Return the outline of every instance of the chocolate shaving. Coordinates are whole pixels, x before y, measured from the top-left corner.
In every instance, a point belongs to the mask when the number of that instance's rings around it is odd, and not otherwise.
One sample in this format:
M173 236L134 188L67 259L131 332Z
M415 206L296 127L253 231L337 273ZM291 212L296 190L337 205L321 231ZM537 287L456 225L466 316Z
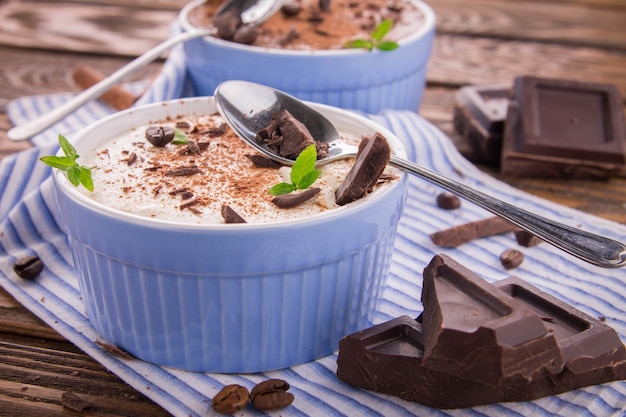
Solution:
M197 199L195 199L190 201L189 201L180 205L179 208L180 210L184 210L185 209L190 208L200 203L201 202Z
M446 247L456 247L473 240L518 230L519 227L499 217L495 216L459 225L430 234L432 242L439 246Z
M200 173L202 171L196 166L191 166L187 167L181 167L177 168L167 171L165 175L168 176L188 176Z
M199 155L200 153L200 148L197 142L193 140L189 140L186 146L179 151L177 154L181 156L186 155Z
M135 152L132 152L125 161L126 161L127 165L129 166L136 162L137 160L137 156Z
M61 402L64 407L77 412L82 412L92 406L93 402L89 400L83 398L79 396L73 392L68 391L62 393L61 398Z
M236 211L229 206L225 204L221 206L221 214L227 224L243 223L247 223L245 219L239 215Z
M125 359L129 360L136 359L131 354L123 350L118 347L105 342L100 341L96 340L95 343L97 345L101 348L106 352L115 356Z
M283 166L278 162L264 156L256 154L249 154L245 155L256 167L263 168L268 168L277 169Z
M390 158L391 153L390 148L385 138L379 133L375 133L371 139L364 138L365 143L360 146L355 163L348 174L345 179L336 191L336 203L339 205L344 205L361 198L375 186L383 172Z
M309 200L321 191L321 189L316 187L312 187L298 193L291 193L277 196L272 199L272 203L281 208L293 208Z

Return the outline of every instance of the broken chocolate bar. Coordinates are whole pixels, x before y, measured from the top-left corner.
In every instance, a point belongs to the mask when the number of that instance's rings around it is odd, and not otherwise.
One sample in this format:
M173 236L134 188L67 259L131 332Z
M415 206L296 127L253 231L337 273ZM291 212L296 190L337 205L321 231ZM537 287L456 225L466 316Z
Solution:
M611 368L599 371L610 363L622 363L625 367L626 355L626 350L615 330L600 320L592 317L526 282L516 277L510 277L493 284L500 290L534 310L541 318L548 331L556 337L566 366L566 370L572 374L579 374L587 372L612 372ZM621 373L617 372L614 379L626 379L626 370L622 369Z
M524 76L515 79L506 119L501 162L501 173L512 176L602 179L626 174L626 137L622 97L618 88L612 85Z
M495 216L462 224L430 234L431 241L439 246L446 247L456 247L476 239L500 234L517 230L520 228L500 217Z
M424 310L422 321L424 332L424 350L423 366L463 378L477 381L489 385L499 385L505 380L531 381L539 375L553 374L561 371L563 363L555 337L547 331L541 319L533 310L497 289L446 255L436 255L424 271L424 281L422 295Z
M360 145L355 163L344 180L335 193L337 205L344 205L361 198L370 191L375 186L387 165L390 159L391 151L386 139L381 134L377 132L370 138L364 138Z
M602 322L551 296L517 278L511 277L492 285L485 283L478 285L497 299L514 300L532 310L541 321L546 331L553 335L559 348L559 355L565 365L561 371L553 374L536 373L531 381L515 376L505 379L496 386L430 368L425 365L425 344L429 343L426 320L423 325L416 320L403 316L345 337L339 342L339 349L337 375L339 379L353 386L398 397L433 407L446 409L470 407L499 402L528 401L587 386L626 379L626 349L614 330ZM459 321L474 314L473 306L445 304L445 315ZM493 358L476 355L475 360L488 366ZM464 345L452 343L460 355L464 354Z
M453 121L455 130L465 139L473 152L467 157L474 162L500 165L503 133L509 99L508 98L510 87L502 85L470 85L460 89L455 98Z

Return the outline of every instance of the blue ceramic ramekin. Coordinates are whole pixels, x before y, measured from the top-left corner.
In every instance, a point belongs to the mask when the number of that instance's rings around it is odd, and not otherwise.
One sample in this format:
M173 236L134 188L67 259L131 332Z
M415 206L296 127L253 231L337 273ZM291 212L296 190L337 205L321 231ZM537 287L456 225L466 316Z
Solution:
M388 188L349 205L305 219L261 224L191 225L138 216L112 209L89 198L86 193L72 186L61 171L53 173L58 208L67 232L83 299L89 319L98 333L109 342L146 361L188 370L230 373L263 371L286 367L320 358L335 351L341 337L369 326L387 277L396 229L406 196L406 179L403 173L399 181ZM175 116L214 113L216 108L212 97L198 97L153 104L126 110L96 122L75 135L72 140L79 154L86 154L104 140L153 121ZM378 131L384 134L397 154L403 155L404 151L398 139L389 131L367 119L336 108L314 105L343 131L357 133L356 137Z
M212 37L208 37L191 40L185 43L185 57L189 75L197 95L212 95L215 89L221 82L236 79L264 84L286 92L301 99L374 114L386 109L417 111L421 103L426 77L427 66L431 53L435 31L435 14L427 4L418 0L406 0L416 5L424 14L424 24L421 29L409 37L399 41L400 47L393 51L383 52L354 49L312 51L300 51L264 48L239 44ZM189 30L192 26L188 18L190 12L205 0L194 0L187 4L179 13L179 23L183 30Z

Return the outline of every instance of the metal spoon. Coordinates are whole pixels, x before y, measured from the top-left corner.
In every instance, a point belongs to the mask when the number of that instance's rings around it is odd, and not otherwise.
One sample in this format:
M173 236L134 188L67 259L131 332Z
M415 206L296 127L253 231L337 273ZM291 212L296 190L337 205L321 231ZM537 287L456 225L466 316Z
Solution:
M215 92L215 99L219 112L233 130L245 141L257 150L268 157L286 165L293 165L294 161L284 158L261 146L255 141L256 133L268 125L273 114L281 109L286 109L307 127L316 140L330 144L329 156L318 161L318 165L325 164L337 159L355 157L357 148L343 142L332 123L316 111L298 99L279 91L262 85L241 81L227 81L218 86ZM597 266L611 268L620 267L626 265L626 245L619 242L547 219L487 195L404 159L392 155L389 164L422 178L464 198L526 230L568 253Z
M83 105L95 99L133 72L142 68L159 57L164 52L176 44L200 37L213 35L217 33L217 29L212 25L211 27L199 27L179 34L165 41L146 52L96 84L82 92L61 106L33 120L12 128L7 133L8 138L15 141L25 140L41 132L64 118ZM233 10L240 10L243 24L253 25L262 23L280 9L284 0L226 0L216 12L215 17L220 16Z

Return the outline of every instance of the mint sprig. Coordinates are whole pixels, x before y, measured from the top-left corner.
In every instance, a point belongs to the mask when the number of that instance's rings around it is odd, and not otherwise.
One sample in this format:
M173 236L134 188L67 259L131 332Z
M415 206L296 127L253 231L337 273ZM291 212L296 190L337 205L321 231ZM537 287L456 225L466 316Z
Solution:
M71 144L63 135L59 134L58 138L59 144L65 156L44 156L40 158L40 161L56 169L59 169L66 172L69 181L77 188L81 183L88 191L94 191L94 186L91 173L91 168L78 164L76 161L79 157L76 150Z
M182 131L178 129L174 129L174 138L172 141L173 144L185 144L189 142L189 139L187 135Z
M393 21L390 19L385 19L375 28L370 35L370 39L365 40L363 39L357 39L349 42L344 45L345 48L359 48L371 51L376 48L382 51L390 51L398 48L399 44L394 41L385 41L384 38L389 32L393 25Z
M290 174L291 183L282 182L277 184L270 188L269 193L275 196L286 194L299 189L303 190L309 188L318 178L322 171L315 170L315 164L317 160L317 153L316 146L313 144L303 150L296 159Z

